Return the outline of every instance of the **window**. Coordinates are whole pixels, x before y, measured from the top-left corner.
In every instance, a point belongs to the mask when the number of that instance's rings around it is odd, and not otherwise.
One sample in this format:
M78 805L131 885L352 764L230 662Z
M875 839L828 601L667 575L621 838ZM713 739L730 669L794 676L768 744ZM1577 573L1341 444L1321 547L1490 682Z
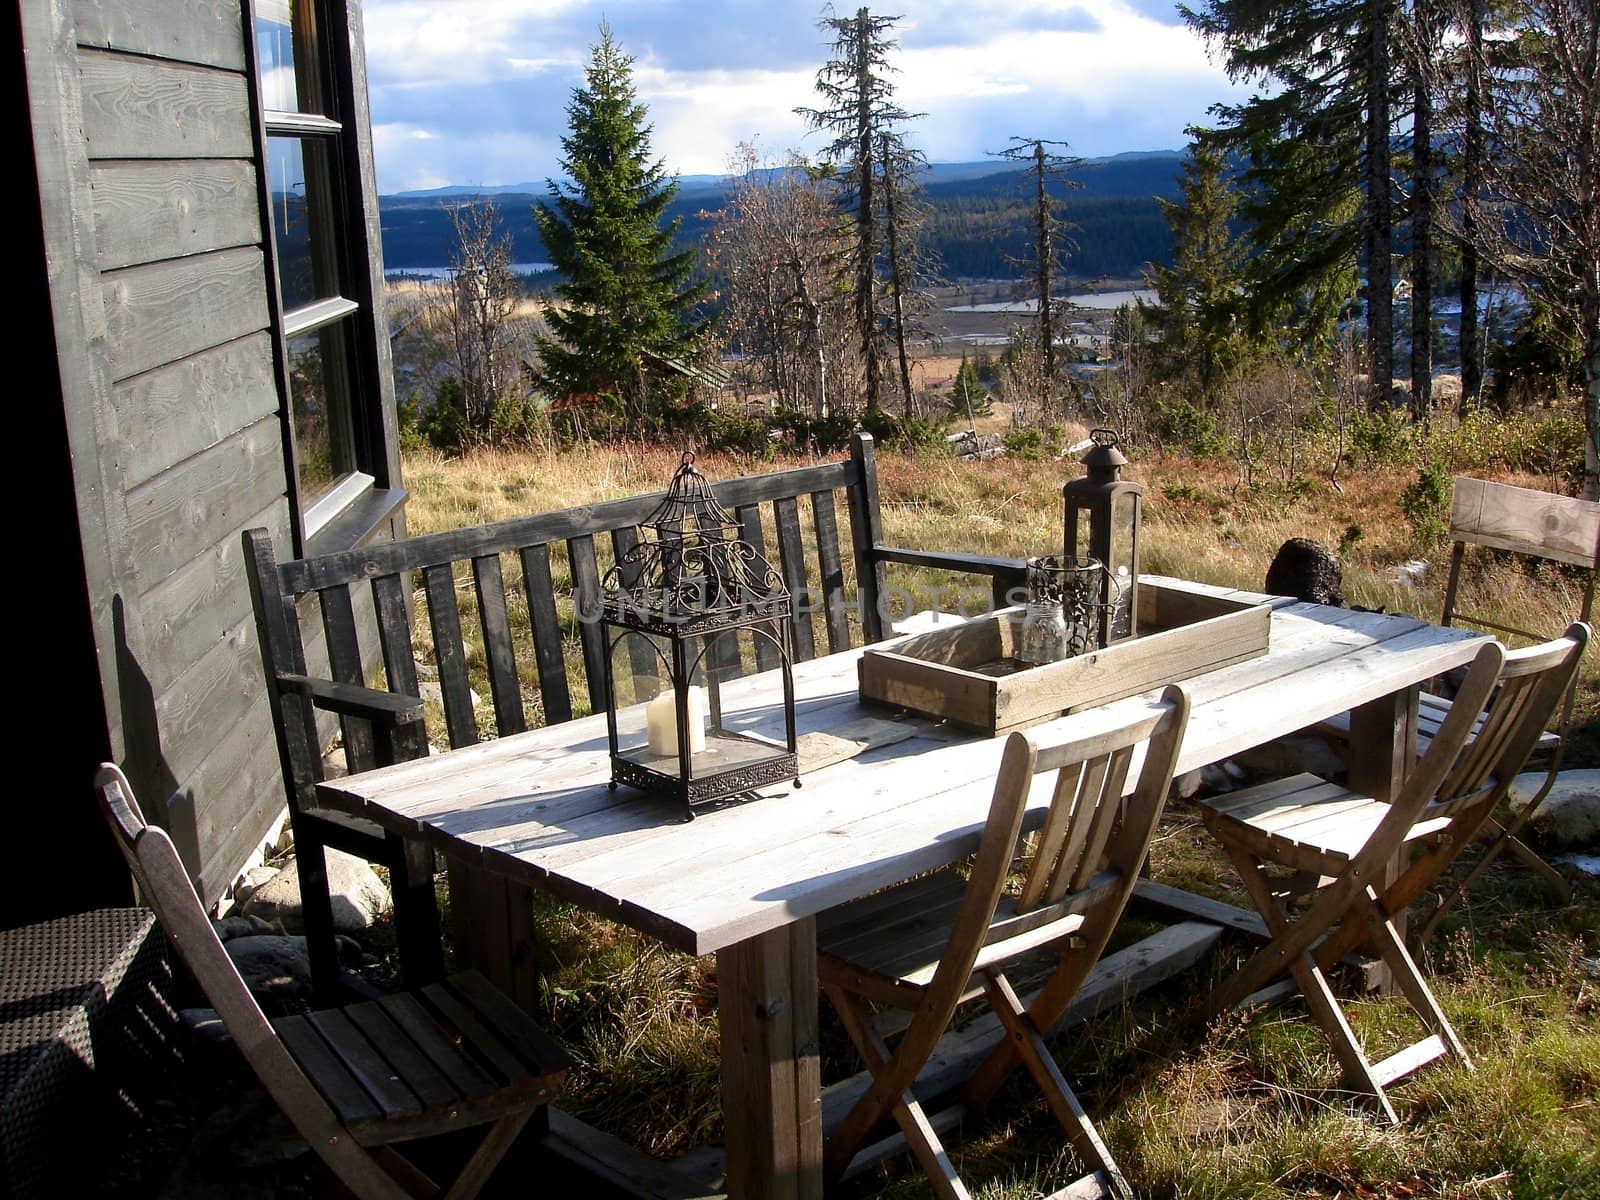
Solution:
M376 489L389 487L379 357L359 166L363 135L349 88L348 54L354 53L339 0L254 0L254 24L258 91L264 129L271 254L276 271L280 311L282 369L288 396L286 428L300 548L364 500L370 505Z

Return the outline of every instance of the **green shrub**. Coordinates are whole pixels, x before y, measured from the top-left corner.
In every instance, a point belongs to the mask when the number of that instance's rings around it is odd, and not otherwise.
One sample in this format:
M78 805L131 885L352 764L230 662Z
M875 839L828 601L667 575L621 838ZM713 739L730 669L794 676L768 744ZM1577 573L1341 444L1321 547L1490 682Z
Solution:
M1156 400L1149 418L1150 433L1159 441L1175 445L1200 458L1224 457L1228 450L1227 439L1213 414L1184 397L1170 398L1163 397Z
M783 409L778 411L773 418L774 427L782 431L798 450L813 447L820 453L827 453L843 449L848 446L850 438L857 426L854 416L836 411L825 417L818 417L812 413L800 410Z
M441 450L455 450L461 448L468 432L463 391L459 380L449 376L441 382L436 391L433 405L418 421L418 430L431 446Z
M1419 467L1417 477L1402 493L1399 501L1402 512L1410 525L1419 548L1431 548L1442 543L1447 533L1447 516L1452 487L1451 471L1443 460L1431 454Z
M1004 437L1003 443L1008 456L1026 460L1038 460L1045 457L1044 449L1045 445L1044 433L1036 427L1010 430Z
M1398 464L1410 457L1414 429L1405 410L1396 407L1374 412L1359 412L1352 417L1349 426L1350 447L1353 453L1370 464Z
M861 427L882 444L912 450L943 449L945 444L943 425L917 416L897 416L880 407L863 412L860 419Z
M1576 412L1521 412L1502 418L1489 409L1474 409L1455 428L1439 438L1439 452L1459 472L1524 471L1535 474L1561 476L1575 485L1581 481L1584 458L1582 416Z

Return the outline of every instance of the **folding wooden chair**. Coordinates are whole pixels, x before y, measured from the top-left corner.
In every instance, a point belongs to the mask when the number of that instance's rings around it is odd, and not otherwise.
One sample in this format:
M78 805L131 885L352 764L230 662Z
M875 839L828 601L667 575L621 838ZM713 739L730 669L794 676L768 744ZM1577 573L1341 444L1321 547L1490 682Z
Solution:
M967 875L953 869L919 878L819 916L819 972L821 983L873 1076L871 1085L832 1131L825 1146L825 1172L838 1180L884 1118L893 1117L940 1198L968 1197L935 1131L943 1117L929 1117L913 1094L912 1087L960 1002L984 995L1009 1034L965 1092L966 1110L983 1104L1020 1057L1090 1172L1057 1196L1132 1196L1108 1149L1062 1075L1043 1040L1090 973L1128 901L1165 801L1189 711L1189 699L1180 687L1168 687L1160 707L1135 721L1106 727L1065 742L1043 740L1038 733L1012 733L1006 744L978 854ZM1054 771L1054 796L1016 894L1005 887L1023 832L1024 817L1034 778ZM1018 955L1047 948L1059 958L1043 990L1025 1007L1001 969ZM893 1050L867 1003L910 1013ZM1138 747L1147 747L1136 789L1125 805L1122 793Z
M1580 567L1587 573L1576 621L1590 621L1600 559L1600 503L1466 477L1454 478L1449 532L1453 545L1441 620L1444 627L1462 623L1540 643L1551 636L1550 629L1540 633L1508 625L1460 607L1462 571L1469 545L1510 552ZM1492 840L1470 872L1443 895L1419 929L1423 938L1429 935L1445 913L1506 849L1543 879L1564 904L1571 898L1566 880L1520 839L1520 834L1552 788L1562 765L1567 731L1571 723L1576 687L1566 695L1553 728L1543 731L1534 750L1545 755L1546 775L1537 791L1504 828L1488 813L1478 835ZM1420 753L1451 709L1451 699L1422 694L1418 715L1418 748ZM1348 713L1317 727L1335 742L1349 739Z
M1237 792L1200 806L1206 825L1220 839L1273 939L1218 989L1212 1003L1217 1012L1245 1003L1287 970L1329 1038L1350 1086L1372 1097L1389 1122L1398 1120L1384 1088L1437 1057L1450 1053L1470 1068L1470 1059L1391 923L1470 843L1538 741L1543 726L1570 686L1591 630L1576 622L1560 640L1508 653L1497 642L1484 644L1453 704L1392 803L1384 803L1307 774ZM1369 945L1389 968L1429 1036L1374 1065L1369 1062L1338 1006L1325 974L1342 956ZM1412 856L1392 882L1384 883L1387 865L1403 850ZM1289 902L1309 892L1314 896L1304 914L1292 918ZM1293 873L1279 884L1268 877L1269 864ZM1494 705L1482 711L1498 687Z
M272 1021L265 1017L221 944L165 831L145 825L121 770L106 763L95 780L102 808L144 896L252 1070L307 1143L346 1187L358 1197L403 1200L421 1196L471 1197L475 1195L566 1071L566 1056L525 1014L473 971L411 993ZM487 1124L484 1138L445 1192L390 1144Z

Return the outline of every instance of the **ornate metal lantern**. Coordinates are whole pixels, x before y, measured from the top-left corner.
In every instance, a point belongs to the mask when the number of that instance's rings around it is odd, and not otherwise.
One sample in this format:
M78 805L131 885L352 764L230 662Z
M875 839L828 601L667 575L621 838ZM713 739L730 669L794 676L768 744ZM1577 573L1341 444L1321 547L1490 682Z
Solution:
M1064 484L1064 554L1069 560L1087 553L1105 567L1100 582L1097 641L1101 647L1137 633L1138 586L1143 485L1121 478L1121 469L1129 460L1117 449L1118 435L1111 429L1091 430L1092 446L1082 460L1087 475Z
M622 784L675 797L689 820L695 805L797 776L795 706L791 662L792 600L778 573L739 535L739 522L716 499L706 478L694 468L694 455L686 452L662 501L640 525L640 541L622 555L604 578L601 617L604 636L606 705L613 791ZM745 677L745 662L755 663L757 643L765 643L758 661L778 661L782 701L771 673Z

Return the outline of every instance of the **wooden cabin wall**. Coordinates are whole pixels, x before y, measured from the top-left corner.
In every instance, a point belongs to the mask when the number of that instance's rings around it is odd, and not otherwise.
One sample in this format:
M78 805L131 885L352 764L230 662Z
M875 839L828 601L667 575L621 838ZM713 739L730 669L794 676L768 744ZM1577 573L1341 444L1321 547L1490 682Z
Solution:
M242 558L241 533L265 525L286 555L292 550L282 402L276 381L259 179L261 167L246 67L249 50L239 0L47 0L22 6L41 201L51 262L51 287L84 549L111 746L126 767L150 817L169 828L204 898L217 899L283 808L283 791Z

